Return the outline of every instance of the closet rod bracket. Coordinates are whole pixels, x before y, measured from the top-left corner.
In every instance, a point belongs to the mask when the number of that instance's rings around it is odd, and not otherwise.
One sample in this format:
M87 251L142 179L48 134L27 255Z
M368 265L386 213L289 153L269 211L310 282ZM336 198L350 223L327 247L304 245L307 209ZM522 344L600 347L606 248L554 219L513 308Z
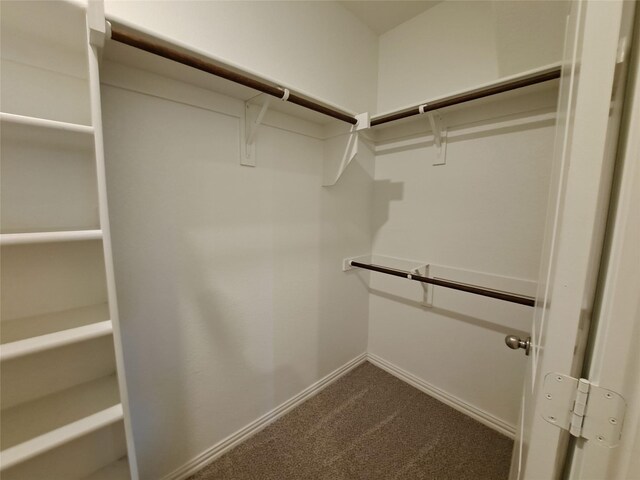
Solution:
M429 122L433 138L433 142L436 149L436 157L433 163L434 166L442 165L446 164L447 132L447 128L443 126L442 118L439 112L435 111L425 111L429 104L423 104L418 107L420 115L426 115Z
M357 119L357 123L355 126L355 130L357 131L364 130L370 128L370 116L369 112L365 112L360 114L355 115L356 121Z
M369 262L371 261L371 256L369 255L363 255L359 256L344 258L343 260L342 267L342 271L345 272L356 269L351 264L352 261Z
M242 142L240 165L256 167L255 152L255 142L258 132L271 103L272 97L265 95L259 95L264 97L264 100L258 111L258 106L249 102L251 101L246 101L244 105L243 121L240 123L243 127L243 131L241 135ZM288 90L285 90L285 96L288 96Z
M423 296L421 304L425 307L433 307L433 285L425 283L420 283L423 290ZM420 266L411 270L411 272L417 275L425 277L430 277L430 264L424 264Z

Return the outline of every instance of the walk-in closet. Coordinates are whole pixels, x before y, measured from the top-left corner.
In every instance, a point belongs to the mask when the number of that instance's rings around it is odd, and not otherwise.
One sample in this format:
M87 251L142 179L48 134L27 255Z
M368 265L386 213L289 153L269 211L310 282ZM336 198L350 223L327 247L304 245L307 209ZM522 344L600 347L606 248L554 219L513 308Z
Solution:
M1 276L0 370L1 378L0 477L4 480L392 480L640 479L640 363L634 349L640 330L636 294L640 278L640 181L639 14L634 1L558 0L274 1L0 0L1 68L0 258Z

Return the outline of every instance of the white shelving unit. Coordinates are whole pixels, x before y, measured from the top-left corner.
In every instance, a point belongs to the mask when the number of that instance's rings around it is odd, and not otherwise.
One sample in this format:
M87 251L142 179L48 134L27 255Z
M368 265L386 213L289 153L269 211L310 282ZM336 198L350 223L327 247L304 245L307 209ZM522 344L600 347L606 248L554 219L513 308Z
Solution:
M1 23L1 74L2 90L0 121L2 155L0 201L1 292L0 365L1 374L0 473L3 479L137 479L121 353L106 200L97 54L85 7L78 3L55 0L51 1L3 1Z

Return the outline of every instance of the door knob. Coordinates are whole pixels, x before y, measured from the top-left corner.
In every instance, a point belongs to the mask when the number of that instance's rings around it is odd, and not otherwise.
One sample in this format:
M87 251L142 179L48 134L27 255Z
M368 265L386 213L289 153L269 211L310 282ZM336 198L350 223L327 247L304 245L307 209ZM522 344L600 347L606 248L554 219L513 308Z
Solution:
M520 348L525 350L525 355L530 355L531 339L532 338L528 337L524 340L519 337L515 335L509 335L505 337L505 342L508 347L512 349L518 349Z

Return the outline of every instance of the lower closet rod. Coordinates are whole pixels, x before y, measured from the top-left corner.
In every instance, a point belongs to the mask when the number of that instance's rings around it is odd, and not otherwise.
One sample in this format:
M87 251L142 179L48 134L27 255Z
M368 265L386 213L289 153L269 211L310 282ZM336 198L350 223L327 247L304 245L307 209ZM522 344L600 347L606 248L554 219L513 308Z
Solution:
M367 264L355 261L349 261L350 266L400 277L420 282L457 290L519 304L532 307L535 306L535 298L496 290L488 289L477 286L460 283L447 280L436 279L418 275L406 271L394 269L373 264Z
M251 88L264 93L295 104L353 125L357 124L358 120L353 116L346 113L317 103L290 92L284 88L272 85L197 57L148 40L137 35L132 34L115 24L111 24L111 39L130 46L214 75Z

